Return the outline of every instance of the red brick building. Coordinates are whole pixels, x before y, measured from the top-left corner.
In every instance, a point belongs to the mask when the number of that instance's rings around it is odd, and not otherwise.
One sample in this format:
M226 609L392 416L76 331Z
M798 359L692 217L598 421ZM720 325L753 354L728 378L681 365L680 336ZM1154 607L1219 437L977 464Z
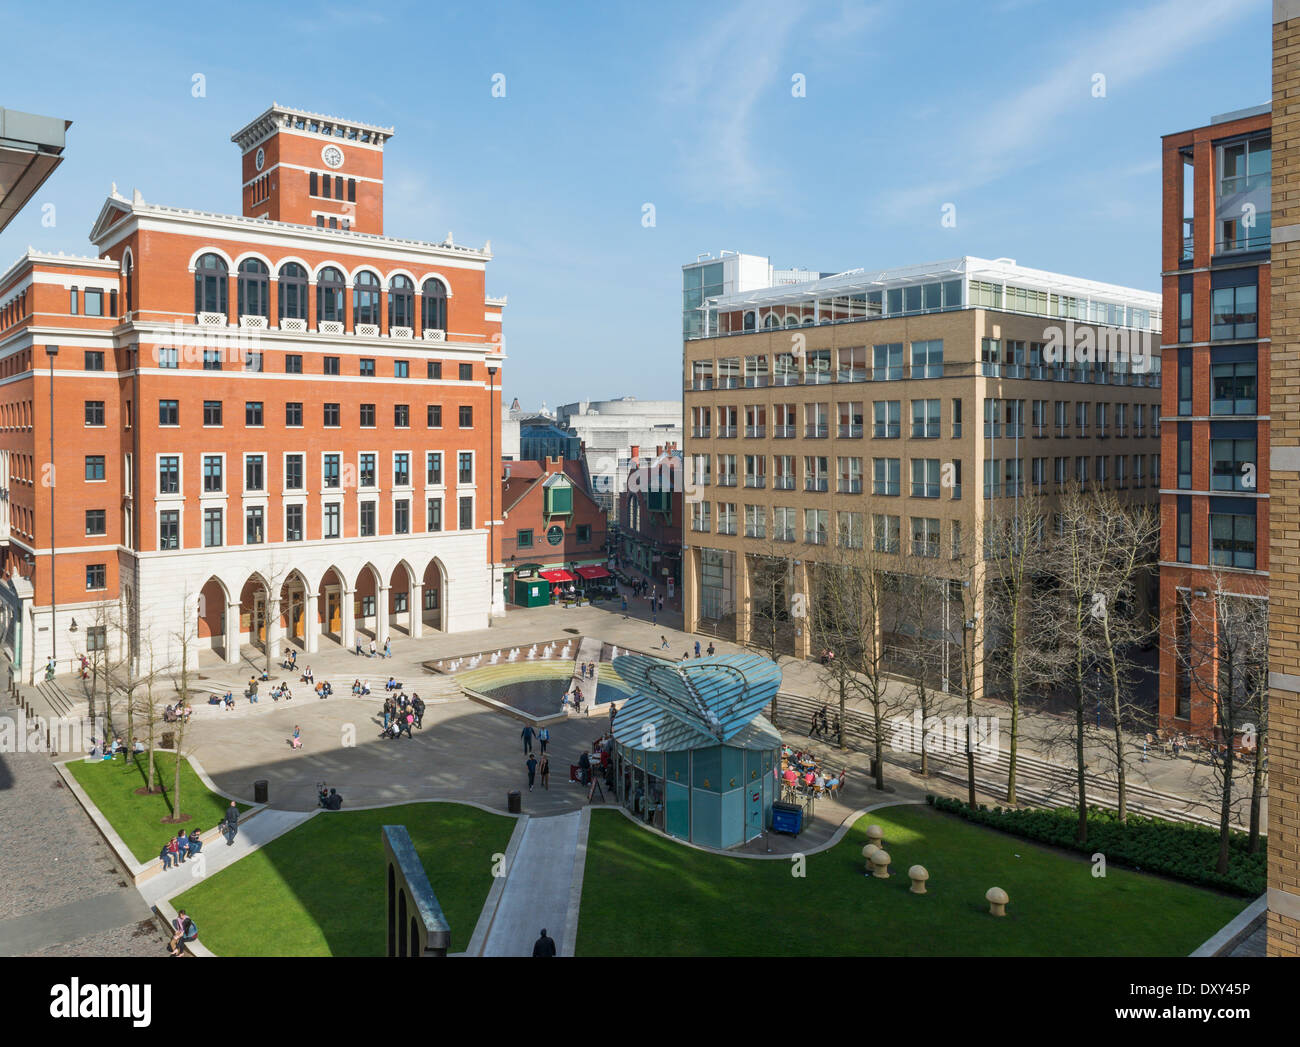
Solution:
M549 581L566 585L580 577L595 580L607 576L606 533L607 517L599 502L592 496L583 460L565 460L553 457L540 461L501 461L501 523L496 529L496 564L508 600L514 600L516 581L550 574Z
M656 448L654 455L641 455L639 447L633 447L628 473L619 489L616 549L620 570L645 578L672 600L680 598L684 490L684 468L682 452L671 443Z
M488 567L494 430L498 425L503 300L486 295L489 250L383 236L383 152L393 130L275 106L239 131L241 216L198 212L110 194L90 234L97 257L82 260L29 252L0 277L0 571L0 627L25 679L54 654L63 670L89 643L166 664L178 657L181 633L192 634L191 652L211 646L234 663L240 643L295 644L309 654L327 640L351 647L359 632L379 637L484 627L491 613ZM86 627L108 620L104 635L89 635Z
M1197 679L1216 679L1213 670L1193 672L1189 667L1218 648L1214 596L1216 584L1247 599L1268 599L1269 562L1271 117L1268 105L1216 118L1207 126L1164 136L1162 250L1164 383L1162 409L1162 457L1167 464L1161 498L1160 601L1162 628L1160 659L1160 718L1163 727L1209 734L1215 727L1214 702Z

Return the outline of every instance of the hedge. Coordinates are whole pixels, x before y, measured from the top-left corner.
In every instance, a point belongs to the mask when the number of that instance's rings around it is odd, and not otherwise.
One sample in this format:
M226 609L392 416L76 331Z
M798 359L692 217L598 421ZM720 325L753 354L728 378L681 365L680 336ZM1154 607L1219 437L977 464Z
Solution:
M928 794L926 803L972 822L1049 845L1088 854L1103 853L1107 862L1253 898L1265 892L1267 876L1267 843L1261 835L1258 853L1248 853L1248 833L1230 831L1228 874L1215 872L1220 836L1215 828L1132 814L1121 824L1115 811L1090 805L1087 812L1088 842L1081 845L1076 840L1078 808L989 808L983 804L974 810L960 800Z

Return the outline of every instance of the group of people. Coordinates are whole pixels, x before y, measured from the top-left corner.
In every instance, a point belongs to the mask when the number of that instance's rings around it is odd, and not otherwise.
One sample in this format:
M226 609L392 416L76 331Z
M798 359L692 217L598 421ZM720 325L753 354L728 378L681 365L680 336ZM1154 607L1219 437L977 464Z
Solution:
M585 679L594 679L596 674L596 665L592 662L584 662L579 665L579 675Z
M326 789L326 785L323 782L318 785L318 805L326 810L337 811L341 809L343 801L343 797L332 787Z
M812 715L808 737L822 737L828 735L838 738L841 730L841 722L838 714L834 717L833 725L828 715L828 706L824 704L818 711Z
M355 696L367 696L372 693L367 683L357 678L352 686L351 693Z
M415 692L408 698L403 691L385 698L383 709L383 727L380 737L398 738L404 730L409 740L413 739L412 728L421 728L423 716L426 708L425 704Z
M133 737L132 744L130 750L125 746L120 735L116 735L111 743L92 738L92 746L90 752L90 758L100 757L104 760L111 760L120 753L123 757L124 763L129 753L138 755L147 751L146 747L137 737Z
M173 865L183 864L187 859L199 853L203 847L200 837L200 831L196 828L187 835L184 831L178 831L175 837L168 840L163 846L159 856L163 863L163 869L169 869Z
M359 656L368 654L368 657L372 658L379 656L386 658L392 657L391 638L386 639L381 652L376 645L376 641L372 638L369 643L368 653L363 645L360 635L358 635L355 642L354 655Z
M581 688L578 684L574 683L568 691L562 696L561 703L562 708L571 708L578 713L582 713L584 696Z
M802 789L817 795L828 793L836 793L843 785L847 776L847 767L836 775L830 775L821 766L814 754L800 750L795 750L787 745L782 748L782 780L792 789Z
M164 707L163 718L164 722L188 722L193 710L187 702L179 701L172 705L168 705Z

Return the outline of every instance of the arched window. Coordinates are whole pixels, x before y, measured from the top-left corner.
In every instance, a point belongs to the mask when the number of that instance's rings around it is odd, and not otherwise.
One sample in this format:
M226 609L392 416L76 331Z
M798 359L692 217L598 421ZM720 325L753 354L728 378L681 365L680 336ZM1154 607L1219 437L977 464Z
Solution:
M763 327L766 329L780 327L780 320L775 313L769 312L764 316L763 323Z
M447 330L447 302L446 289L440 280L430 279L423 284L423 330Z
M195 270L195 313L204 312L226 314L228 310L228 271L225 261L218 255L211 253L203 255L198 261Z
M342 272L333 267L327 267L320 272L317 283L317 323L335 321L342 322L344 318L344 296L346 285Z
M269 270L265 263L255 258L249 258L240 263L238 270L237 292L238 310L240 316L256 316L269 317Z
M354 292L354 324L369 324L378 325L380 321L380 280L373 272L363 271L356 276Z
M752 331L756 329L756 314L752 312L745 312L743 318L743 330L748 331Z
M125 311L128 316L133 312L134 304L133 284L134 280L134 270L133 255L128 251L124 257L124 279L125 301Z
M390 282L389 299L389 328L399 327L412 328L414 307L414 284L408 277L399 274L394 276Z
M281 267L278 278L278 299L280 319L306 319L308 314L307 305L308 276L304 267L296 263L287 263Z

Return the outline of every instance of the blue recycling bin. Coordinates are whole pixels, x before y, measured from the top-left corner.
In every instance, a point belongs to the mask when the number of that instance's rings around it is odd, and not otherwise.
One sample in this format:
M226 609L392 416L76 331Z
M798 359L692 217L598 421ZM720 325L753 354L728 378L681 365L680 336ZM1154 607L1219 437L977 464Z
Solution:
M780 802L774 802L772 806L772 831L796 836L802 831L803 809L798 805Z

